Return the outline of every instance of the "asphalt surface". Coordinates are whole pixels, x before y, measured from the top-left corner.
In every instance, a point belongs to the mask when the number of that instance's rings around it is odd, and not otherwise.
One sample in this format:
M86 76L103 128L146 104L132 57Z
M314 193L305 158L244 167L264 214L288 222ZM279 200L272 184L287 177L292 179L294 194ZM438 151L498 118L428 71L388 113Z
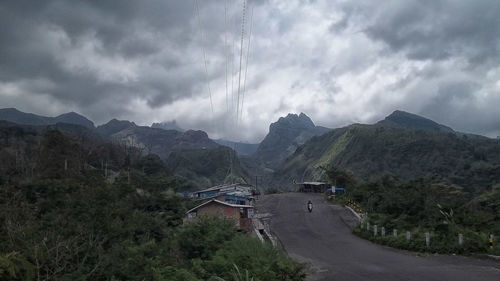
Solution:
M419 256L412 253L378 245L353 235L348 225L349 218L353 219L353 215L343 207L327 204L321 195L313 194L288 193L263 196L257 204L260 213L267 212L272 214L270 225L272 231L278 238L289 256L301 262L308 264L308 280L434 280L438 281L447 280L459 281L486 280L500 281L500 262L486 259L477 259L460 256L447 256L441 255ZM306 206L307 200L312 200L314 205L313 212L309 213Z

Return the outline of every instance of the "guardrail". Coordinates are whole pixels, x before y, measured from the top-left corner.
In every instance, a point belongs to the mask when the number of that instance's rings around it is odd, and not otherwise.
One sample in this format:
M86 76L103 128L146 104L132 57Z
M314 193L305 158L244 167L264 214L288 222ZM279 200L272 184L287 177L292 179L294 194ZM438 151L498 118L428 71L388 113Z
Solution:
M347 200L345 204L346 207L348 207L357 214L360 218L364 216L365 214L364 210L358 204L352 200Z

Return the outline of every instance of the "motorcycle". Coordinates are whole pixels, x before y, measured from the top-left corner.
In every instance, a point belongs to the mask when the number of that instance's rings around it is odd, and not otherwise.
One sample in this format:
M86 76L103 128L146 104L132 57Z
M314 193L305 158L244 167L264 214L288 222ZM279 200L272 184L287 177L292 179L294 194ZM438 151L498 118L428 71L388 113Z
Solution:
M307 204L307 208L310 213L312 212L313 206L312 202L309 200Z

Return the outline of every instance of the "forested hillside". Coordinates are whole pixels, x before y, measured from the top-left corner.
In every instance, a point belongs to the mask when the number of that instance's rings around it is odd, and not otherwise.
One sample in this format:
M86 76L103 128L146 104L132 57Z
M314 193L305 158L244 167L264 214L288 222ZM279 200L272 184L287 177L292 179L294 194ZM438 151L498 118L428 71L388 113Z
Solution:
M238 157L228 157L234 154L230 147L225 148L209 138L205 132L190 130L170 130L166 127L156 124L154 128L146 126L139 126L132 121L114 119L95 128L93 123L85 117L72 112L53 117L48 117L22 112L13 108L0 109L0 128L21 128L38 136L48 128L54 129L77 139L84 145L113 145L127 151L143 156L154 154L167 164L169 171L179 178L183 189L190 190L205 188L229 182L246 182L249 177L245 169L240 165ZM110 169L115 171L118 164L111 160L104 158L99 154L102 159L98 159L96 163L91 163L90 166L103 168L107 161ZM30 160L18 157L18 161ZM36 146L39 142L32 140ZM179 161L180 157L187 161ZM36 165L32 161L29 165ZM29 144L25 146L35 147ZM195 158L197 163L192 162ZM33 167L33 172L37 171Z
M497 140L449 132L447 133L383 125L363 125L357 124L335 130L321 136L314 137L301 147L290 157L286 160L282 168L276 172L275 181L289 187L293 179L302 180L312 180L325 179L323 168L334 167L350 170L360 179L379 179L387 175L396 179L407 180L423 177L434 174L441 176L450 182L462 186L469 191L480 191L490 189L492 185L500 182L500 144Z
M389 176L373 181L357 181L355 175L351 172L333 168L326 171L330 181L335 182L346 188L347 193L337 196L337 201L351 206L364 215L364 220L361 226L355 227L355 233L365 238L396 247L418 251L449 253L483 253L500 254L499 247L490 248L488 241L490 234L498 235L500 231L500 184L495 184L490 190L472 193L459 185L449 183L447 179L436 175L407 181L396 181ZM460 234L464 240L463 246L456 243ZM429 234L430 244L426 245L425 232ZM373 225L378 225L378 235L374 235ZM407 230L412 237L409 242L406 237ZM382 226L386 232L386 236L380 234ZM394 237L394 230L399 231L399 236ZM371 224L373 228L367 229L367 223Z
M198 223L182 224L186 210L192 207L194 203L176 194L179 186L157 155L142 156L140 151L107 143L101 143L91 139L66 135L53 128L38 131L28 127L4 126L0 128L0 274L0 280L219 280L230 280L239 273L248 275L255 280L303 280L304 276L302 267L271 246L236 231L234 224L228 221L215 219L202 219Z

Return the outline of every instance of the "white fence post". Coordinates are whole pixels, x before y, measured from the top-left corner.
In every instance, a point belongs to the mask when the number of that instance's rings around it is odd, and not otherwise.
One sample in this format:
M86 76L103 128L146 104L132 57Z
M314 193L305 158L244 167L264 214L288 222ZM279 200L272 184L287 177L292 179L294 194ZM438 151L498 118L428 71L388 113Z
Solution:
M406 233L406 237L407 241L410 241L411 239L411 235L410 231L407 231Z
M382 227L381 229L381 233L382 237L385 237L385 227Z
M395 229L394 228L393 233L394 238L397 238L398 234L397 229Z
M460 233L458 236L458 242L460 246L462 246L464 242L463 238L463 234Z
M425 236L426 247L429 248L430 244L430 234L431 233L427 232L426 231Z

